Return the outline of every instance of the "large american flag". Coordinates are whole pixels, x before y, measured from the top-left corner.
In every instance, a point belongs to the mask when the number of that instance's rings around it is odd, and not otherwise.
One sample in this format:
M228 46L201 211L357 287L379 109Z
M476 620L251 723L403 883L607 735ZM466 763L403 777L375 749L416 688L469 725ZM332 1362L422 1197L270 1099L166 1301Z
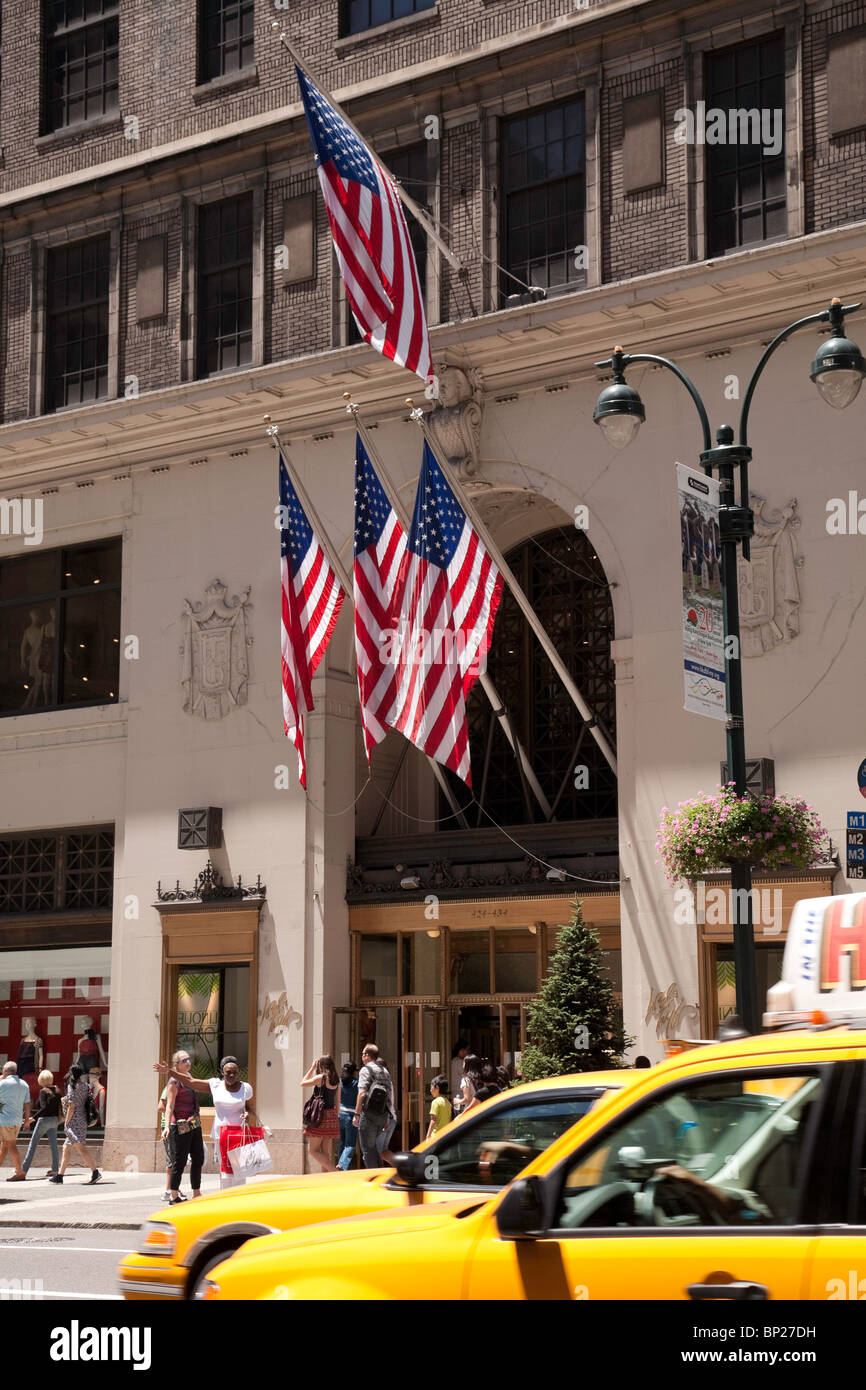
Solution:
M355 618L356 660L364 740L368 764L374 746L384 738L397 686L397 671L392 657L393 610L401 562L406 549L405 532L380 483L359 434L356 438L354 556L353 579Z
M425 313L412 246L402 206L390 177L301 69L295 69L316 155L317 169L349 303L362 337L377 351L428 381L433 375Z
M280 453L279 483L281 546L281 630L284 731L297 749L300 786L306 787L306 769L304 747L304 713L312 710L311 682L324 653L338 617L344 593L320 540L313 530L290 479L284 460Z
M388 722L430 757L452 769L471 787L471 775L465 700L484 663L502 591L502 577L460 505L426 442L407 548L401 564L393 626L397 629L399 645L397 666L398 688Z

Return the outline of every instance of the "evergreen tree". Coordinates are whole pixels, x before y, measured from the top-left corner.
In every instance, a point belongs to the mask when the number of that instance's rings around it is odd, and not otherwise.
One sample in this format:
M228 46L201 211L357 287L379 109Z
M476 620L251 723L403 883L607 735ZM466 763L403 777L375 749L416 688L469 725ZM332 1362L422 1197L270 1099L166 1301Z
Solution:
M523 1054L520 1070L525 1081L565 1074L617 1068L623 1065L622 1056L633 1040L625 1036L617 1013L612 985L604 973L602 949L597 934L582 921L582 903L575 901L572 922L560 931L556 949L550 960L547 975L538 994L527 1012L527 1047Z

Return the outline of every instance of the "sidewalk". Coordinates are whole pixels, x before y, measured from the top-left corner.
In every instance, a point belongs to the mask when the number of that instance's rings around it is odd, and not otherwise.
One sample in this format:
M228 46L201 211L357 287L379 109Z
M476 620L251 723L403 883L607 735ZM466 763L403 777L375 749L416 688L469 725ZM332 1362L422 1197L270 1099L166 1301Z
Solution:
M43 1177L44 1169L40 1168L36 1177L33 1169L25 1183L5 1183L9 1169L0 1170L0 1228L29 1227L107 1228L137 1230L143 1221L163 1205L164 1188L162 1175L151 1173L103 1172L101 1182L90 1187L87 1169L73 1168L67 1173L63 1184L53 1184ZM219 1174L204 1172L202 1179L202 1191L205 1196L219 1191ZM270 1173L262 1177L250 1180L250 1185L282 1176ZM186 1196L189 1192L189 1174L185 1173L181 1190Z

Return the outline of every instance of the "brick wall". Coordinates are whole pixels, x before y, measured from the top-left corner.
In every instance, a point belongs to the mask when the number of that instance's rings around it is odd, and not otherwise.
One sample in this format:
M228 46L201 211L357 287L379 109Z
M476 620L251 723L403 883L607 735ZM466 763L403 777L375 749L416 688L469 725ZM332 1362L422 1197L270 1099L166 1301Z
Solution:
M485 310L483 264L481 253L483 226L480 187L481 159L481 124L476 122L443 131L441 158L441 222L449 231L449 244L468 272L464 281L443 258L440 305L440 315L443 322L465 319Z
M158 215L128 216L125 221L121 255L120 320L119 328L120 352L119 377L121 393L127 377L136 377L140 392L174 384L180 379L180 318L182 291L182 236L181 213L179 209ZM164 236L166 243L166 314L137 323L136 283L138 243L146 238Z
M831 36L866 25L866 3L862 0L807 16L803 34L804 162L806 205L806 232L813 232L866 218L866 129L830 137L828 120L827 56Z
M601 187L603 238L603 280L610 281L650 273L684 263L688 259L686 146L674 142L674 113L683 103L684 72L681 58L653 66L604 84L600 106L602 162ZM663 94L663 185L636 193L623 193L623 102L630 97L662 90Z

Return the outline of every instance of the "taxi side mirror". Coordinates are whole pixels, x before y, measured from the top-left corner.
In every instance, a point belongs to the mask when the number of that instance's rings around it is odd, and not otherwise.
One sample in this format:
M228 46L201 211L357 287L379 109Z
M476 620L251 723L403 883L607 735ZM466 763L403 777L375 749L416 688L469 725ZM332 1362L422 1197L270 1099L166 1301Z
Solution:
M501 1239L514 1240L534 1239L543 1234L546 1226L545 1213L545 1189L540 1176L515 1179L507 1188L496 1210L495 1216L498 1233Z
M392 1163L398 1177L408 1186L413 1188L422 1184L428 1176L425 1166L425 1156L429 1161L429 1155L410 1151L397 1153L393 1157Z

